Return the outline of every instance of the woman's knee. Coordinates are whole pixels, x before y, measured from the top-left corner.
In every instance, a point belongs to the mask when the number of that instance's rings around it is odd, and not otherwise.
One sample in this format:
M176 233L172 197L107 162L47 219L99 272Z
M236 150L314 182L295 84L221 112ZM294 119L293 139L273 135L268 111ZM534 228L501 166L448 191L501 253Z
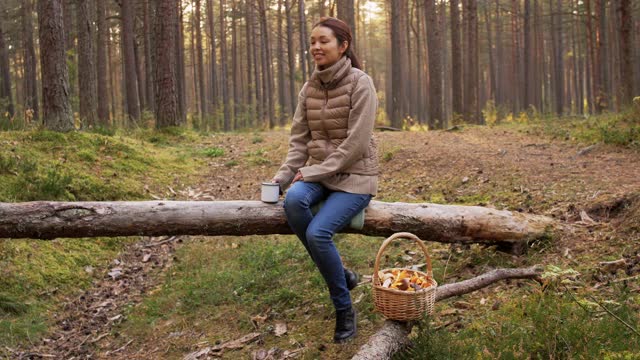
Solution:
M296 211L309 208L309 196L308 191L301 187L294 187L296 186L290 188L285 197L284 203L284 207L287 212L291 210Z
M317 249L323 245L332 242L332 236L333 234L329 231L313 225L314 224L310 224L307 229L305 234L308 244L311 249Z

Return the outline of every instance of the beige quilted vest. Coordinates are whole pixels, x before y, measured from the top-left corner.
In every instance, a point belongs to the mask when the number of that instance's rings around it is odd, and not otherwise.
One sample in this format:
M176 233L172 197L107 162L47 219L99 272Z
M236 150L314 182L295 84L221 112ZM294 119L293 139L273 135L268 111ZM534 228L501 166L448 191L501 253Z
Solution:
M306 116L312 139L308 144L309 165L321 163L338 147L347 136L348 122L351 105L351 95L358 81L365 73L358 69L351 67L350 62L337 72L333 80L329 84L324 84L317 78L311 78L306 89ZM379 170L376 141L372 135L367 151L352 166L340 172L364 175L379 175Z

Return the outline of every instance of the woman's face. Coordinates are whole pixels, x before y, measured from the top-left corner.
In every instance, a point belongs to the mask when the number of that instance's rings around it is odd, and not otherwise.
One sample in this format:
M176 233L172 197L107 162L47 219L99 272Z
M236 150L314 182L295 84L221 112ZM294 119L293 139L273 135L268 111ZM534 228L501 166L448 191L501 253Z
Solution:
M330 28L323 26L317 26L311 31L310 46L310 51L318 68L325 68L334 64L342 57L348 46L348 42L346 41L339 45L338 41L333 32Z

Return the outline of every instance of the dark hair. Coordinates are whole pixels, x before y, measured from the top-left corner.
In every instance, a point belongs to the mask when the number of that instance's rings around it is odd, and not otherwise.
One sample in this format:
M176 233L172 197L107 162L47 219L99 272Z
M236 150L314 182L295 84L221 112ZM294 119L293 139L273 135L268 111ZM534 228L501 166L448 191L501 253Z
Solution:
M349 26L343 21L339 19L331 17L322 17L313 27L323 26L328 28L332 30L338 41L338 44L341 45L344 41L348 41L348 46L346 51L345 51L344 55L350 58L352 66L356 68L361 69L361 65L358 58L352 49L353 38L351 30Z

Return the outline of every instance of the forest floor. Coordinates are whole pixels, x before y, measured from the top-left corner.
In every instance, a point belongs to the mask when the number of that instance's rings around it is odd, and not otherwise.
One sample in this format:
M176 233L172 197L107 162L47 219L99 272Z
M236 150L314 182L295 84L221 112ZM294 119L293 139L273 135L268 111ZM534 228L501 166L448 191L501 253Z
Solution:
M443 284L475 276L497 267L522 267L540 263L562 278L548 294L534 281L509 281L437 305L432 322L440 337L429 337L431 346L446 343L466 349L475 357L529 356L531 350L544 357L560 354L585 354L600 348L598 357L625 355L637 356L638 336L597 307L598 302L607 304L637 330L640 319L640 155L637 148L600 143L590 144L532 125L502 125L494 127L465 126L449 131L407 132L377 132L382 172L377 200L475 205L548 215L566 225L565 230L553 235L550 241L534 243L522 257L501 253L492 248L431 243L436 281ZM359 313L359 337L345 345L332 344L333 313L323 282L293 236L275 236L146 238L128 243L118 255L93 270L96 279L82 293L69 295L51 314L51 325L44 336L30 344L0 349L0 356L28 358L108 358L135 359L220 357L225 358L282 359L286 358L325 359L350 358L380 326L384 318L373 312L369 283L361 284L351 293ZM151 188L151 198L190 200L259 200L259 182L271 179L286 153L288 135L284 130L249 134L212 134L187 145L210 154L184 186ZM372 274L374 256L383 238L339 234L335 240L346 264L363 274ZM607 322L609 327L598 332L585 331L573 339L561 332L567 324L588 327L584 320ZM391 263L421 263L420 256L410 252L410 243L394 248ZM532 303L551 307L546 321L515 314ZM519 337L505 329L507 323L532 330ZM564 323L556 328L541 328L555 322L555 313ZM535 334L542 337L529 345L522 341ZM571 308L570 314L550 304L559 304ZM415 329L415 339L425 336ZM490 344L504 338L502 346ZM604 266L600 262L621 260ZM585 307L585 315L574 315Z

